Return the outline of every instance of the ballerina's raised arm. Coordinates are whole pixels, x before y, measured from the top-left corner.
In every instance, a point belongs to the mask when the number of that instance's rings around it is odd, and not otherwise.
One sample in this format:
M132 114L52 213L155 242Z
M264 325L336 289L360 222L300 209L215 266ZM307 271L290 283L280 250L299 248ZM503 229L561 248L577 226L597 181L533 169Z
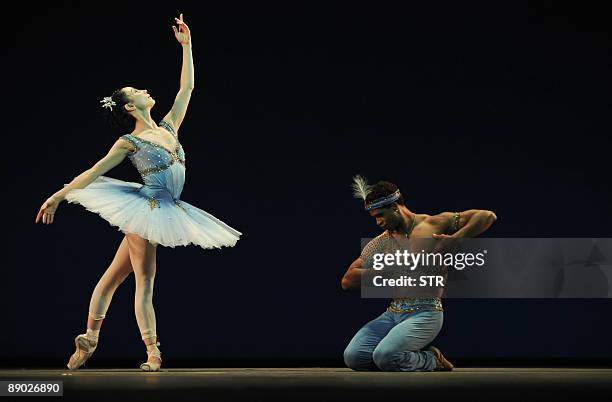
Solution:
M180 81L180 87L171 110L163 119L173 125L174 130L177 134L180 126L183 120L191 97L191 93L194 88L194 70L192 52L190 29L184 21L182 12L179 18L175 18L178 27L172 26L176 38L182 47L182 57L183 57Z

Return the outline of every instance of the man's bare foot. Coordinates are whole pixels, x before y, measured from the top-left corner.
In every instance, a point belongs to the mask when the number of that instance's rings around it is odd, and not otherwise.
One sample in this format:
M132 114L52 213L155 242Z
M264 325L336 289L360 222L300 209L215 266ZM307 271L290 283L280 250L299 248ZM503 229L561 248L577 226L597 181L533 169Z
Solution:
M434 356L436 363L436 367L435 365L434 371L452 371L454 367L452 363L445 358L442 353L439 349L433 346L431 346L427 349L432 352Z

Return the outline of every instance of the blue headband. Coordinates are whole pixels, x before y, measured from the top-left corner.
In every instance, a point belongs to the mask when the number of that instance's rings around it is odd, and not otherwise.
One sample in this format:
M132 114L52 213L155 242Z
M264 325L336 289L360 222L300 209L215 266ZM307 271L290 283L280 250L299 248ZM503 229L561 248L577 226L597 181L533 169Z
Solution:
M393 193L389 195L379 199L375 200L370 203L365 205L365 210L367 211L384 206L391 204L399 199L401 196L399 189Z

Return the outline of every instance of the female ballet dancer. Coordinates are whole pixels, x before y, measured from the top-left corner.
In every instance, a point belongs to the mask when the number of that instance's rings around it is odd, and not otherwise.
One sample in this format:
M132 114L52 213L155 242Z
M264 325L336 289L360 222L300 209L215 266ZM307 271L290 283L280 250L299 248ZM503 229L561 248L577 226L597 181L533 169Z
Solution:
M101 101L111 121L117 124L125 122L134 126L133 131L118 138L106 156L46 200L38 212L35 223L52 224L59 204L64 200L82 205L88 210L96 213L125 234L112 262L95 287L90 301L86 333L75 337L76 350L66 366L73 371L83 365L97 347L100 328L115 291L132 271L135 276L135 313L142 339L146 345L148 360L140 366L143 371L159 371L161 364L161 353L158 348L155 313L152 302L156 263L156 245L172 247L194 244L205 249L236 245L241 233L208 213L179 199L185 181L185 154L178 138L178 131L185 114L194 85L194 75L190 31L181 14L172 27L177 41L181 44L183 56L180 87L171 111L157 125L149 113L156 102L145 90L128 87L123 87ZM144 184L122 181L102 175L123 161L127 155L142 177Z

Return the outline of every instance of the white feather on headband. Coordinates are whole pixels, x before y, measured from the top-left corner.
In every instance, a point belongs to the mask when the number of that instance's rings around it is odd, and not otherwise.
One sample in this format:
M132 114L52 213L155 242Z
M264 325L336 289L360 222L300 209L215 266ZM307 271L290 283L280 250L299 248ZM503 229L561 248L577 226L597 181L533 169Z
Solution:
M367 180L363 177L359 175L353 176L353 182L352 186L353 192L355 198L361 198L365 201L367 196L371 191L371 186L367 184Z

